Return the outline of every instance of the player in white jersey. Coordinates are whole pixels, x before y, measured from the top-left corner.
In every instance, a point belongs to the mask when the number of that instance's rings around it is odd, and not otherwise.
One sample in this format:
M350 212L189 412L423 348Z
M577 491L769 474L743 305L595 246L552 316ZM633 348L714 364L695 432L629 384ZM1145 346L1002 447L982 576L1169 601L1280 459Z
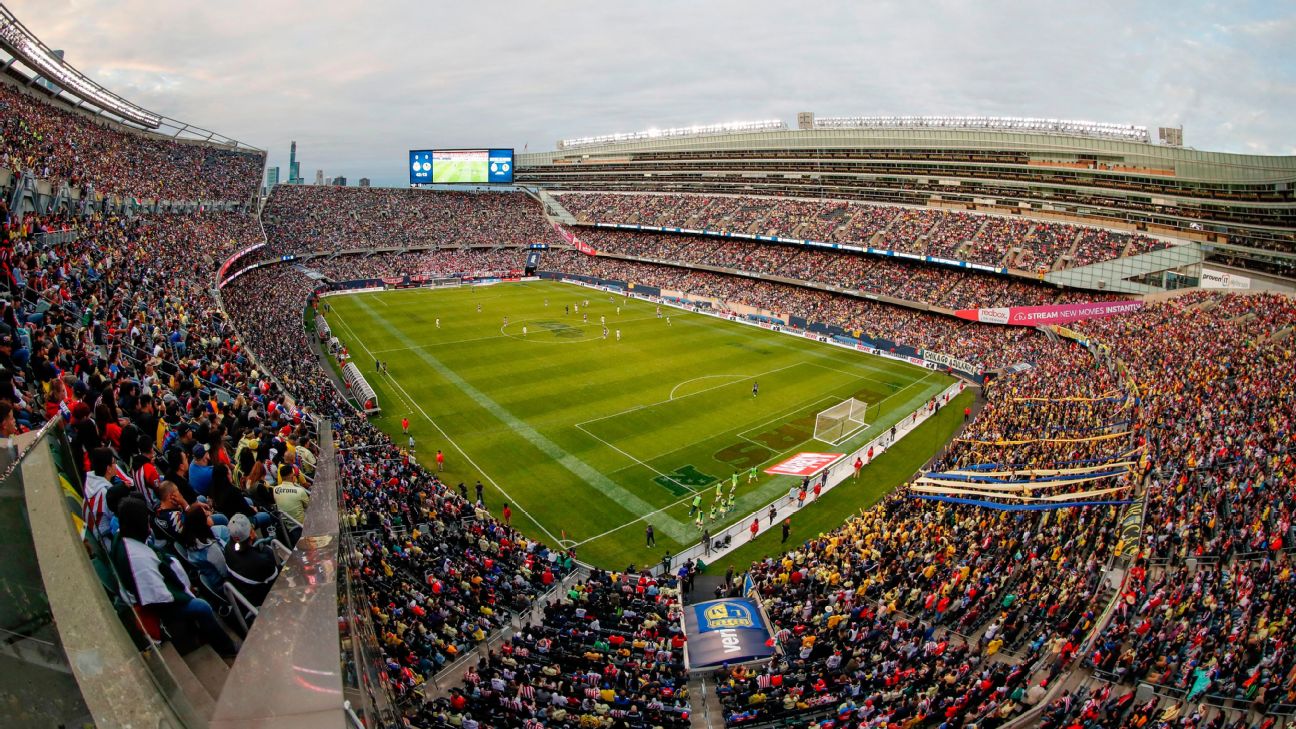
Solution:
M525 338L527 336L528 330L525 324L522 328L522 332Z
M440 327L440 319L439 317L435 319L435 328L439 329Z
M621 333L619 329L618 328L615 332L616 337L616 341L620 341L621 337Z

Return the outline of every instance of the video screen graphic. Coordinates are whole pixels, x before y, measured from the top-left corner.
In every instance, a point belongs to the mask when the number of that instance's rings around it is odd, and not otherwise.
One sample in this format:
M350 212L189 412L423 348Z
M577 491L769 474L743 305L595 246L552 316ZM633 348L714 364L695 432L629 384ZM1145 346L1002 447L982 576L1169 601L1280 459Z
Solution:
M411 150L410 155L410 184L509 184L513 182L514 155L512 149L455 149L451 150Z

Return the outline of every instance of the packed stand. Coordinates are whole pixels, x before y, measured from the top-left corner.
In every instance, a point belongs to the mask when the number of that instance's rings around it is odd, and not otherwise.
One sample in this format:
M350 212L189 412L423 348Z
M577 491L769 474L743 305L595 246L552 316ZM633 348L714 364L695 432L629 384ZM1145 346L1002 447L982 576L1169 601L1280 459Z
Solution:
M678 591L675 578L654 578L645 573L611 573L594 570L586 581L571 585L564 598L546 605L542 623L523 628L464 676L464 686L423 710L428 724L466 726L470 720L482 726L629 727L689 727L691 709L683 658L684 638L681 628Z
M355 249L448 246L510 246L559 242L539 202L522 192L464 192L409 189L326 186L279 185L272 192L262 216L271 255Z
M337 384L326 375L302 326L302 312L320 284L306 276L303 265L273 265L249 271L230 282L222 292L231 316L262 361L300 399L335 422L342 496L341 519L358 534L354 568L382 646L386 683L398 697L408 697L437 672L503 625L511 612L525 610L534 598L572 569L571 555L553 552L490 515L479 489L473 499L463 483L451 487L420 466L418 461L345 405ZM465 265L505 265L520 262L521 252L513 251L444 251L439 266L434 266L435 252L414 253L425 274L455 273ZM349 280L357 275L400 273L407 258L391 254L372 257L349 255L316 262L327 272ZM361 261L375 259L372 271ZM391 259L384 268L376 262Z
M16 174L27 172L56 184L63 181L75 188L93 188L95 193L131 197L143 200L248 202L255 193L265 161L264 153L220 148L205 144L182 142L111 126L108 122L37 97L35 92L20 91L7 83L0 83L0 164Z
M735 232L859 245L1032 271L1051 270L1055 265L1080 266L1129 255L1136 255L1167 247L1167 242L1149 236L1052 222L932 208L892 207L842 201L736 196L563 193L556 196L562 205L583 223L622 223ZM1014 249L1021 249L1017 256L1009 256ZM1074 248L1074 256L1064 259Z
M86 219L26 217L21 224L9 226L4 242L6 291L0 339L4 386L0 386L0 428L6 436L60 419L70 439L72 464L84 473L82 517L91 554L116 569L108 587L136 610L148 630L161 623L172 637L205 641L223 656L236 653L235 640L215 615L224 614L230 630L240 630L228 617L236 612L250 621L279 572L272 540L291 545L297 533L286 494L300 495L312 481L316 458L313 426L250 361L209 289L217 261L244 244L251 227L232 213L193 216L95 217ZM78 234L71 242L53 243L36 235L49 228L73 228Z
M888 305L818 289L691 269L568 252L551 251L543 260L545 270L631 282L679 292L685 295L741 303L788 317L799 317L808 322L834 326L866 338L941 352L992 368L1032 361L1041 354L1039 347L1044 338L1033 329L1017 327L992 327L900 306Z
M601 252L684 265L704 264L757 274L780 276L816 284L848 288L953 309L1076 303L1107 299L1110 295L1054 288L1044 284L993 274L962 270L834 250L771 243L622 230L593 229L581 231L581 240Z

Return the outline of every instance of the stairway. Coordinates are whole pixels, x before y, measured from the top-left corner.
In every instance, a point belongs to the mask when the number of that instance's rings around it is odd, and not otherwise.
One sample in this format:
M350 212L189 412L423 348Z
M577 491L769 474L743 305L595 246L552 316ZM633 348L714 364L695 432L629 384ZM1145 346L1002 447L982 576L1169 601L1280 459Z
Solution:
M204 645L182 657L170 641L159 645L159 651L170 673L175 679L182 694L204 720L210 720L214 714L216 703L230 671L229 665L208 646Z

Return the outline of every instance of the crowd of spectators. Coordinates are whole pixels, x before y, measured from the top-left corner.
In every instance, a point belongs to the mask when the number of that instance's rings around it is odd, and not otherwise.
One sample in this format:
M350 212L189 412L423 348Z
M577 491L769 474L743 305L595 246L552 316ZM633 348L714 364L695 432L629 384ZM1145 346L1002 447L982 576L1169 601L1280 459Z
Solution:
M554 251L546 254L543 268L565 273L605 278L658 287L694 297L704 297L756 307L784 317L798 317L809 323L820 323L883 343L887 347L901 344L947 354L992 368L1036 359L1043 336L1029 328L988 327L955 318L806 287L713 272L599 256Z
M545 606L542 622L520 630L465 676L464 686L424 710L433 724L459 726L470 720L483 726L628 727L689 727L691 707L683 658L684 638L681 630L678 588L674 577L655 578L646 573L609 573L595 569L587 580L572 585L561 599Z
M559 242L538 201L523 192L467 192L412 189L323 186L279 185L272 191L263 214L269 252L273 255L354 249L450 246L501 246Z
M264 152L252 152L181 141L115 128L108 122L55 102L38 98L39 91L20 90L7 83L0 83L0 165L17 174L29 172L56 185L64 181L74 188L142 200L249 202L257 187L265 159Z
M210 291L215 263L239 247L251 228L228 212L184 217L149 216L132 219L98 216L83 220L27 215L21 223L10 220L0 247L4 255L0 333L0 430L6 436L59 419L70 437L72 466L81 472L87 543L99 560L116 568L113 588L152 630L158 620L172 636L203 639L224 656L235 653L234 620L222 625L215 615L244 611L224 589L232 586L252 607L259 605L279 571L269 538L291 545L297 525L283 517L277 491L307 486L313 479L316 435L311 424L249 359ZM74 230L72 240L42 236L45 230Z
M731 196L568 193L557 196L561 204L582 222L635 224L765 235L859 245L1032 271L1083 265L1164 248L1168 244L1154 237L1045 221L930 208L894 207L840 201Z
M783 277L888 296L951 309L1078 303L1112 298L1108 295L1056 288L1045 284L1001 275L933 266L836 250L793 245L646 232L603 229L582 229L580 239L600 252L685 265L708 265L762 275Z

